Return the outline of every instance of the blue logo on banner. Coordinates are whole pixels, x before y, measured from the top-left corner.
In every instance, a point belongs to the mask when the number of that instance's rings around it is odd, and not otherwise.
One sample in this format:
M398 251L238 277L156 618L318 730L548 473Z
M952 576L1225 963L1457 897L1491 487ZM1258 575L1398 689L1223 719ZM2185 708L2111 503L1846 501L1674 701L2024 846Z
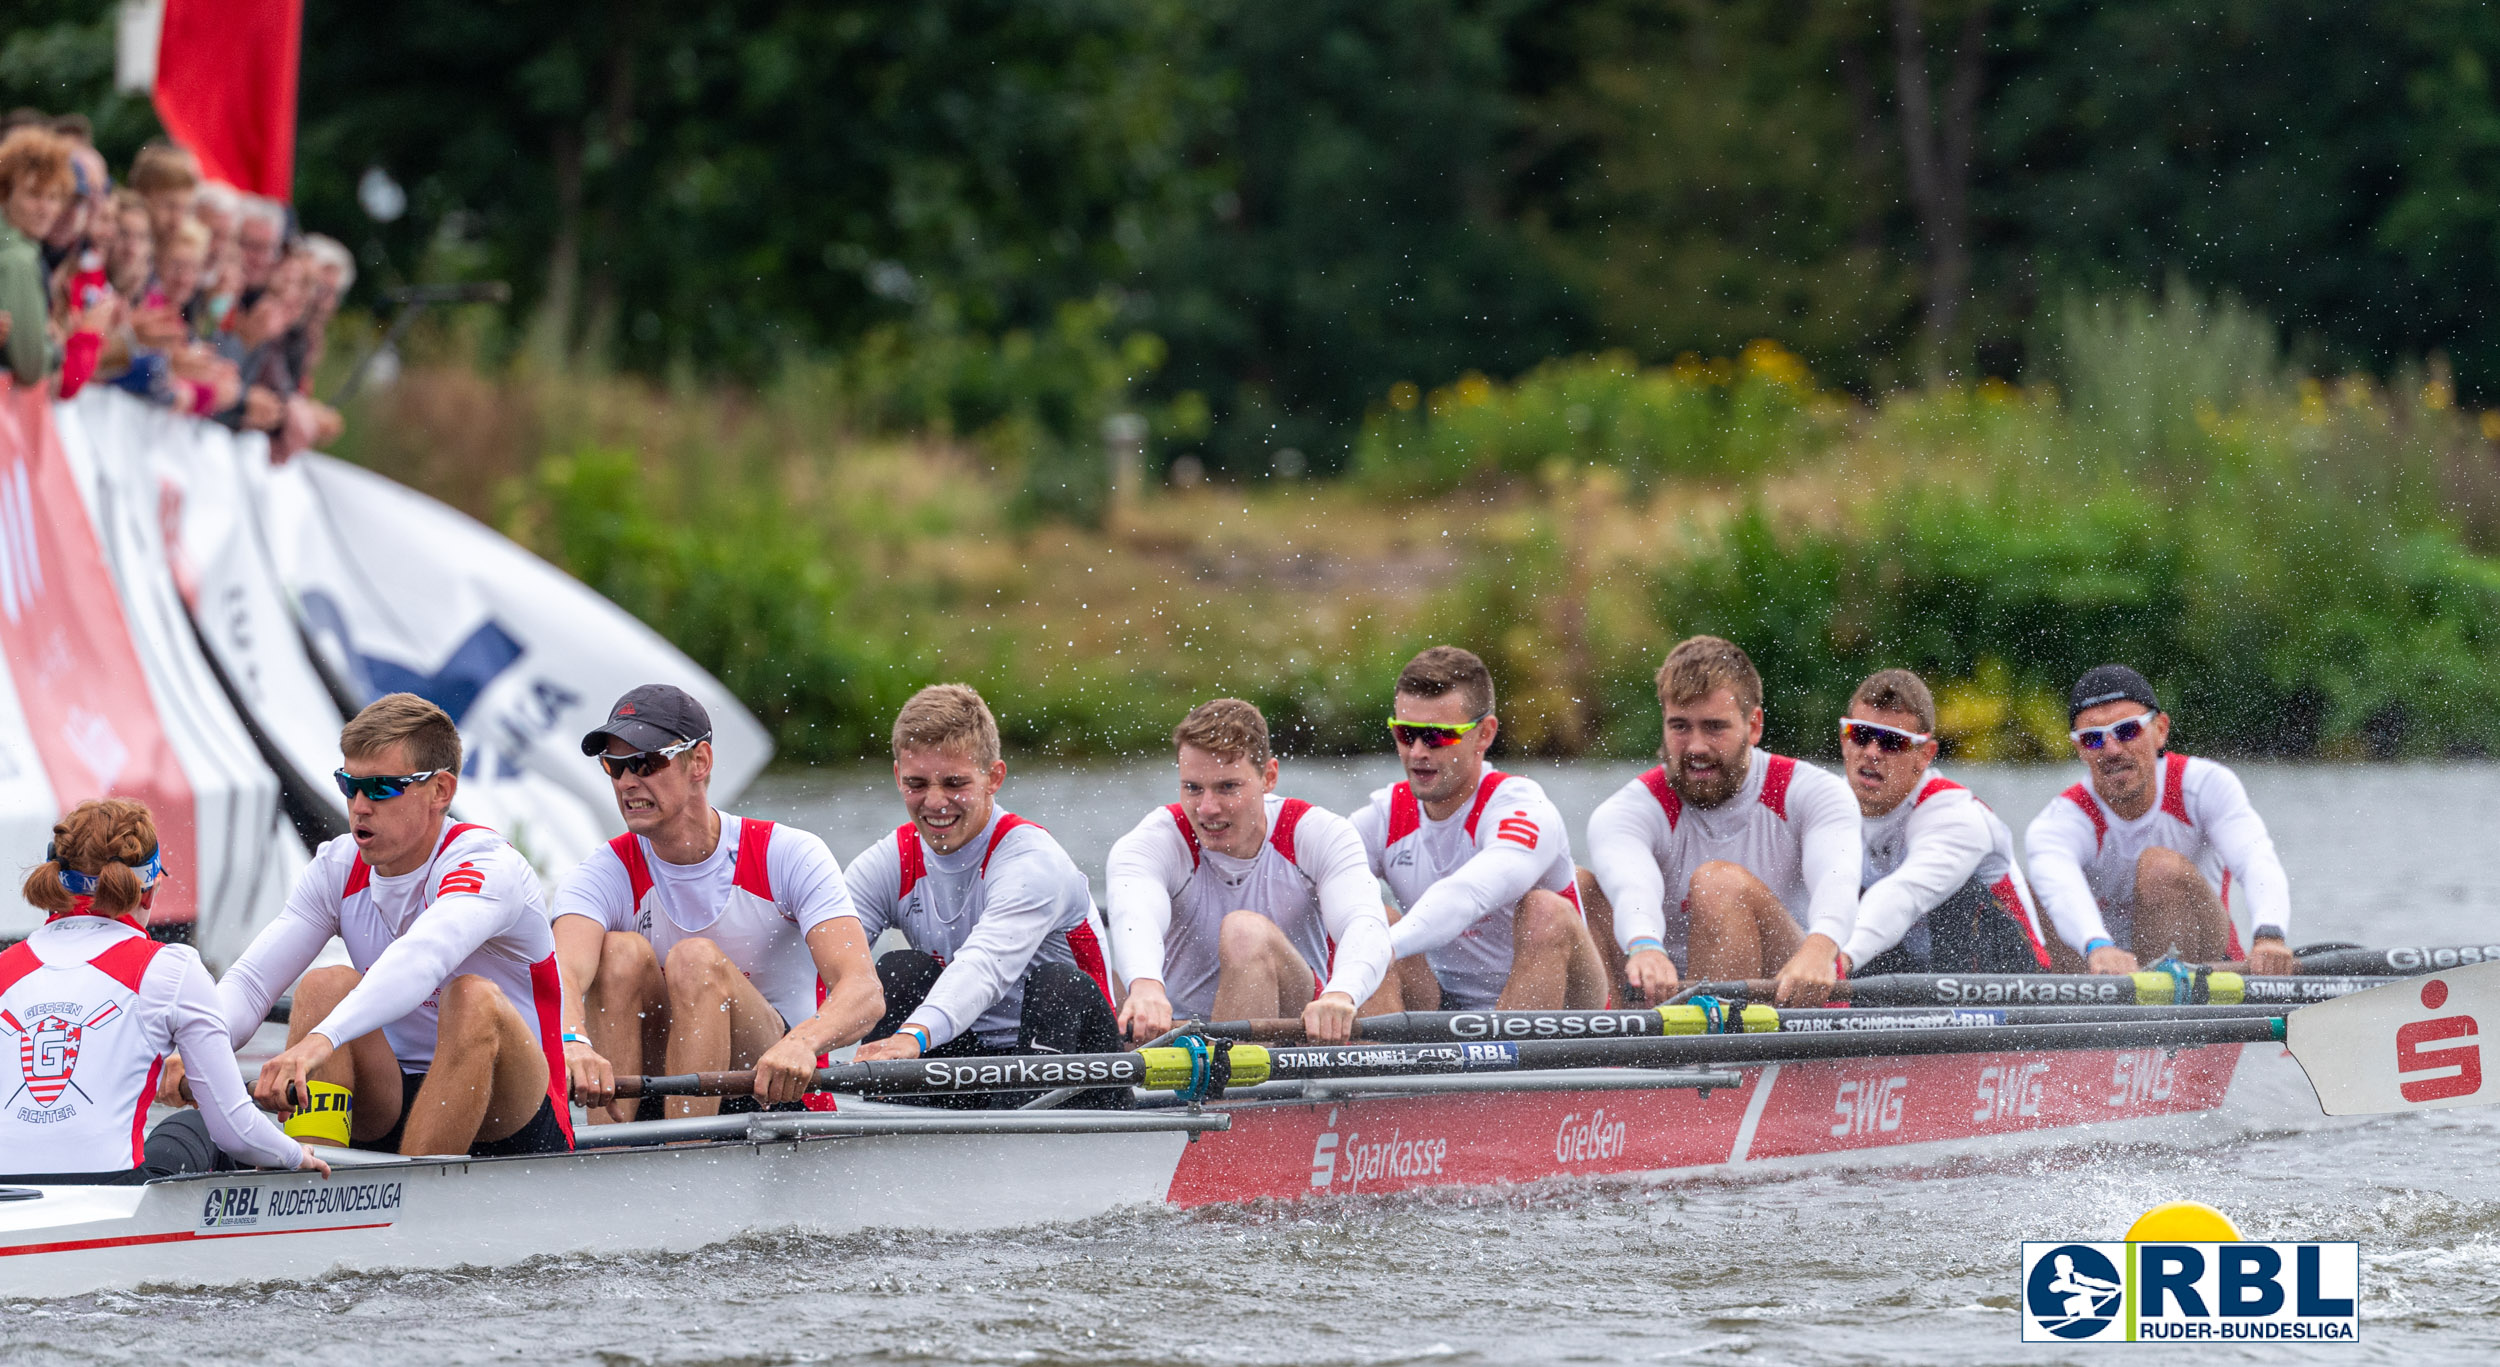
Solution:
M2123 1291L2119 1271L2102 1252L2085 1244L2066 1244L2039 1259L2027 1281L2024 1292L2027 1308L2040 1327L2063 1339L2083 1339L2103 1331L2118 1314Z

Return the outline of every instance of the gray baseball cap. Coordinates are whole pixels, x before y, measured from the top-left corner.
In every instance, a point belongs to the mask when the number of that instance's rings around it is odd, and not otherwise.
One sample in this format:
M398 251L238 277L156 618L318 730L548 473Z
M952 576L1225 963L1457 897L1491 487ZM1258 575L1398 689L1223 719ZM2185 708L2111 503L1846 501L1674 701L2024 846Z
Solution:
M585 735L580 746L584 755L594 756L604 752L608 738L615 737L638 751L656 750L685 741L709 738L713 729L703 705L683 690L664 684L648 684L630 690L616 702L605 724Z

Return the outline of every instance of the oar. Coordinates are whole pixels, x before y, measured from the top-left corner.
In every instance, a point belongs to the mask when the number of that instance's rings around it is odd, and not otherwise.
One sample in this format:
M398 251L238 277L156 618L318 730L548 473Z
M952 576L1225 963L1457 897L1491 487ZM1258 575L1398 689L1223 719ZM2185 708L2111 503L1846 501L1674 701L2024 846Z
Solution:
M2487 1025L2500 1030L2500 962L2485 962L2391 983L2333 1001L2300 1008L2289 1016L2286 1044L2310 1080L2326 1115L2350 1115L2459 1107L2500 1101L2500 1065L2486 1071L2480 1041Z
M2500 962L2500 944L2379 948L2341 947L2308 951L2299 956L2301 974L2337 974L2353 976L2409 976L2457 968L2477 963Z
M1652 1008L1529 1011L1409 1012L1366 1017L1355 1022L1355 1038L1368 1042L1622 1038L1737 1033L1867 1032L1923 1028L1973 1028L2280 1015L2282 1008L2260 1004L2131 1006L1894 1007L1777 1009L1764 1005L1730 1005L1713 1010L1689 1003ZM1275 1018L1212 1023L1202 1028L1207 1036L1249 1041L1301 1043L1305 1039L1299 1019Z
M958 1094L1033 1090L1061 1086L1128 1086L1216 1097L1224 1086L1249 1086L1263 1081L1591 1067L1676 1067L1933 1054L2185 1047L2280 1040L2284 1026L2280 1016L2252 1015L2215 1019L2126 1020L2071 1024L1602 1039L1393 1043L1274 1048L1220 1041L1203 1048L1165 1048L1113 1054L961 1057L842 1065L817 1071L814 1089L875 1094ZM750 1094L751 1073L724 1073L660 1078L620 1078L618 1096Z
M2178 974L2150 970L2120 975L1996 974L1901 974L1851 979L1835 986L1834 996L1853 1006L1936 1006L1989 1007L2035 1005L2149 1005L2260 1004L2286 1006L2329 1000L2380 985L2379 978L2338 976L2249 976L2230 971L2189 968ZM1695 982L1680 992L1679 999L1708 995L1730 1000L1770 1000L1773 994L1770 980Z

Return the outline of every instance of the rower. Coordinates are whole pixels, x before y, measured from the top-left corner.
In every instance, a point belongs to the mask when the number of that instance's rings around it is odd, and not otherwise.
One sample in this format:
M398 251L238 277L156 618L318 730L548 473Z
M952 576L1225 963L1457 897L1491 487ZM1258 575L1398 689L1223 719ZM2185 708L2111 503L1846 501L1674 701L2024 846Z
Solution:
M552 930L564 980L565 1058L575 1098L594 1109L592 1119L660 1118L659 1098L615 1102L615 1074L640 1075L654 1058L671 1074L753 1069L753 1098L670 1097L666 1114L676 1117L799 1106L826 1051L856 1042L883 1012L882 991L840 868L821 838L791 826L719 813L707 799L714 759L709 716L696 698L668 684L650 684L628 691L581 745L605 770L627 832L590 854L568 879L552 905Z
M1276 795L1279 768L1262 713L1249 702L1226 698L1201 704L1174 730L1181 801L1156 809L1111 848L1106 874L1110 934L1127 993L1118 1018L1128 1038L1141 1043L1169 1031L1175 1014L1197 1021L1300 1016L1306 1036L1319 1043L1346 1043L1361 1004L1368 1015L1397 1011L1387 920L1362 840L1349 820L1303 800Z
M1764 726L1761 678L1744 650L1721 637L1695 636L1674 647L1655 677L1663 718L1662 765L1641 774L1600 805L1589 821L1593 919L1607 923L1623 953L1626 985L1655 1004L1671 995L1685 972L1704 980L1772 978L1780 1005L1816 1005L1827 999L1840 970L1838 955L1854 924L1862 854L1859 811L1846 782L1818 768L1758 749Z
M2262 818L2255 812L2238 777L2225 765L2166 751L2171 725L2147 679L2126 665L2108 664L2088 670L2070 690L2070 737L2090 776L2051 801L2025 832L2032 885L2063 942L2052 953L2093 973L2132 973L2143 961L2174 955L2194 964L2244 960L2252 974L2273 975L2298 971L2286 940L2290 901L2287 876ZM2229 911L2234 891L2251 912L2252 929L2245 957Z
M312 1142L425 1155L497 1156L566 1151L573 1145L560 1034L561 980L538 876L516 848L482 825L446 823L462 760L462 739L448 714L420 696L395 692L366 705L341 731L343 766L334 776L347 801L350 831L317 850L275 920L256 937L218 986L231 1039L239 1044L258 1028L281 991L295 983L287 1049L263 1066L253 1092L264 1108L296 1111L288 1131ZM343 940L351 965L307 970L333 935Z
M133 1185L177 1174L231 1170L243 1165L330 1173L325 1160L252 1106L224 1029L214 982L192 947L154 942L144 926L165 868L149 809L134 800L108 798L81 802L53 828L51 843L23 886L23 899L48 917L28 938L0 952L0 1033L11 1037L0 1054L0 1131L0 1183ZM195 1064L203 1109L181 1111L147 1132L142 1129L170 1053L178 1049Z
M1606 1004L1605 968L1583 918L1565 824L1536 782L1488 768L1484 760L1499 731L1492 677L1480 657L1459 647L1434 646L1413 657L1397 678L1389 724L1407 779L1377 792L1352 822L1363 838L1373 875L1386 881L1403 910L1390 927L1402 1001L1409 1010L1597 1008Z
M908 944L878 959L886 1011L855 1055L859 1062L963 1055L1115 1052L1119 1042L1088 880L1048 831L995 803L1006 774L997 722L978 692L959 683L925 687L903 706L892 729L895 779L910 820L851 860L845 873L853 902L870 942L890 927ZM930 1104L1002 1108L1023 1104L1023 1095L930 1099ZM1125 1088L1082 1093L1075 1105L1127 1106Z
M1925 682L1911 670L1887 669L1867 677L1853 693L1840 724L1844 772L1863 818L1864 878L1853 928L1842 949L1843 966L1853 975L1944 972L2031 973L2051 967L2030 893L2014 858L2013 835L2000 818L1965 787L1935 771L1935 702Z

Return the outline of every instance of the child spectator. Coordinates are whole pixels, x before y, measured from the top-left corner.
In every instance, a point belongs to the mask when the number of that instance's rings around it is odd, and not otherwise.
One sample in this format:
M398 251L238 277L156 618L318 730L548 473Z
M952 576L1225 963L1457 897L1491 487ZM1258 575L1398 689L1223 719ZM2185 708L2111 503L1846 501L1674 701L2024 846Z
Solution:
M192 218L200 183L197 163L189 152L169 142L153 141L142 148L133 163L128 182L129 188L144 200L156 252L161 259L179 226Z
M69 206L75 187L69 143L48 130L22 123L0 140L0 318L9 371L20 386L40 383L50 367L46 273L39 247Z

